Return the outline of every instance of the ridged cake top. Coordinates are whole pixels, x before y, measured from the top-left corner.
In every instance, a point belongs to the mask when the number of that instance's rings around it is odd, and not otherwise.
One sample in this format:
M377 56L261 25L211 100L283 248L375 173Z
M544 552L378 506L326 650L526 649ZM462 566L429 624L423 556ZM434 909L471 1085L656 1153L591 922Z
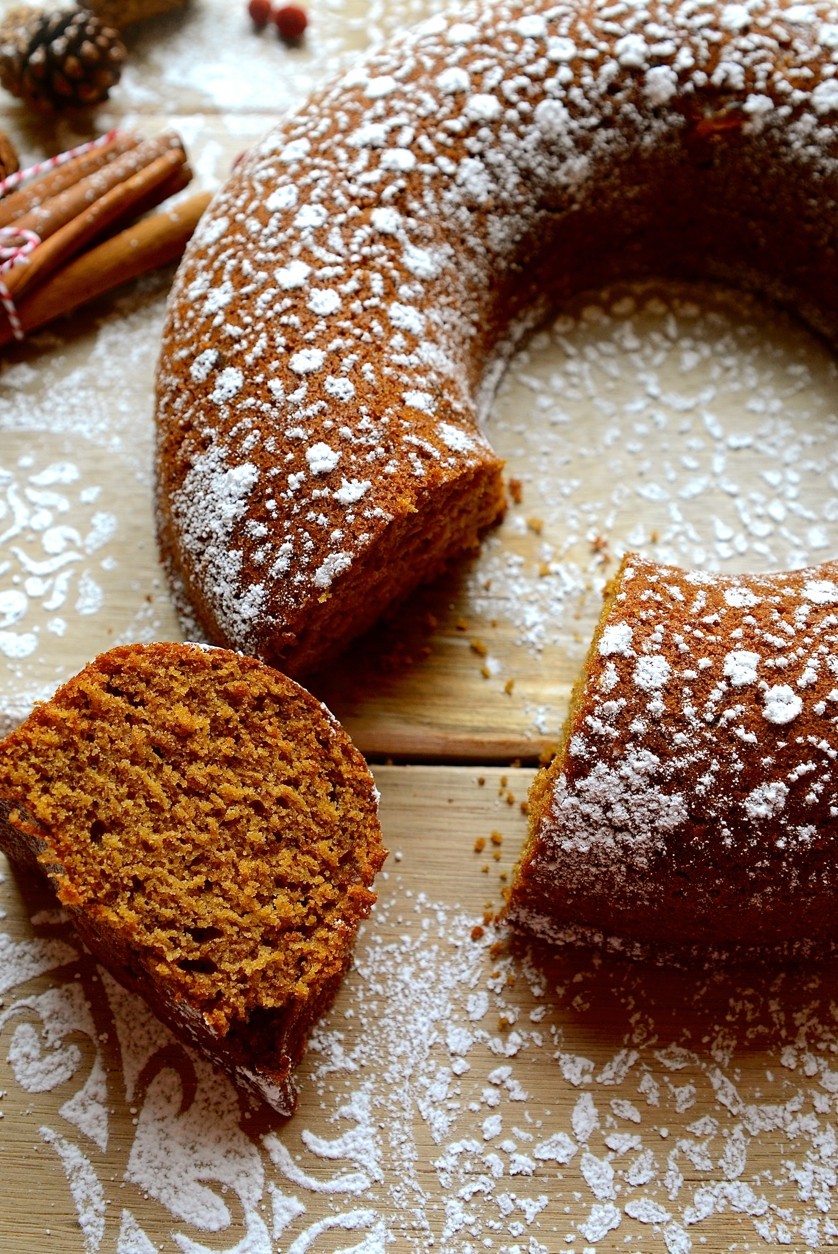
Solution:
M838 20L830 4L623 3L586 5L505 0L437 18L350 70L264 139L241 164L197 232L174 288L159 379L161 502L166 543L233 645L252 650L265 629L328 595L394 516L412 509L418 494L489 452L476 426L511 345L524 327L543 314L543 290L558 286L541 249L559 217L593 206L604 215L623 199L627 158L643 163L687 134L705 139L728 131L776 140L815 188L838 173Z

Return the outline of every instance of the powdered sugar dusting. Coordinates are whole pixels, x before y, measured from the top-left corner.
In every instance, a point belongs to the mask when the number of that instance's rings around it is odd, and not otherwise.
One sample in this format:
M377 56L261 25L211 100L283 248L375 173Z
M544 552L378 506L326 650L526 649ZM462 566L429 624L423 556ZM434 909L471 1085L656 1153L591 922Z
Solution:
M732 686L737 687L757 682L760 654L749 650L736 649L731 651L725 656L723 670L725 677L729 679Z
M94 973L62 923L41 911L31 927L3 922L4 1108L23 1094L22 1140L78 1207L75 1244L140 1254L168 1248L299 1252L325 1245L370 1250L485 1249L539 1253L590 1246L683 1251L716 1245L814 1249L834 1247L835 986L829 969L703 971L687 980L578 954L544 964L493 952L481 907L486 876L459 875L455 893L473 893L463 910L429 892L427 854L417 846L412 874L393 877L360 946L358 967L310 1050L299 1117L287 1127L257 1128L224 1081L209 1075L134 1001ZM686 566L729 570L812 564L836 549L835 363L801 332L740 297L638 285L578 300L514 360L489 430L524 495L460 581L455 611L446 586L431 606L449 636L460 614L490 643L484 686L551 740L561 722L564 696L546 692L559 668L570 683L589 641L610 559L632 546ZM86 539L93 507L116 519L118 547L102 544L86 595L55 609L33 594L10 630L39 635L38 649L4 661L0 708L14 722L103 643L179 633L157 575L149 485L151 388L164 285L150 281L99 319L43 334L3 362L3 464L20 499L45 466L75 465L79 478L52 486L69 504L58 520ZM182 25L138 31L122 88L141 114L195 99L182 124L201 181L215 182L266 123L242 110L242 64L258 107L285 108L322 80L324 58L391 36L435 4L330 1L306 48L277 64L275 41L254 41L243 8L201 0ZM334 431L313 431L311 385L345 407L357 396L342 347L286 388L300 461L276 483L276 493L302 491L301 472L333 494L338 519L365 501L384 444L371 424L360 432L366 464L313 476L304 453L319 441L336 450ZM278 293L294 293L324 325L350 308L351 297L304 262L285 257L273 275ZM408 284L446 275L451 253L407 240L401 204L377 219L401 249ZM402 178L418 165L408 127L384 132L377 122L354 155ZM682 80L677 55L669 63L626 68L651 106L669 108ZM591 50L571 29L547 36L543 55L558 76L574 72ZM731 686L788 681L749 663L740 640L714 674ZM744 794L746 816L783 819L793 784L784 780ZM449 64L437 84L451 98L490 94L477 71ZM28 512L0 558L39 555L45 528ZM796 20L832 50L838 38L818 6L799 5ZM532 121L557 143L568 118L559 99L538 105ZM437 399L424 378L399 396L433 416ZM268 570L297 570L296 545L280 535ZM753 127L771 119L773 99L757 91L743 105ZM465 57L477 37L475 23L458 22L449 47ZM208 386L227 365L199 352L190 368ZM295 214L301 195L291 179L273 205L277 215ZM476 198L486 194L479 168L459 167L460 187ZM837 583L813 577L804 600L828 605ZM13 1249L21 1239L11 1195L0 1218ZM520 15L515 38L537 40L540 13ZM533 658L540 682L502 694ZM492 622L512 624L511 651L498 655ZM206 103L235 110L207 135ZM826 718L838 710L836 681L817 696ZM803 846L818 834L802 824L777 835ZM729 25L747 35L745 16L753 6L730 5ZM586 178L583 158L564 167L569 189ZM809 657L789 685L799 694L811 687ZM24 1219L29 1231L42 1200L33 1189ZM221 241L230 223L221 214L205 236ZM378 692L362 674L361 699L368 709ZM13 914L14 883L5 883L0 905ZM360 71L363 93L383 77ZM224 318L226 291L218 290L214 316ZM409 309L414 292L387 295ZM398 94L385 80L380 105ZM816 97L829 121L829 91ZM327 238L316 266L329 267Z
M545 311L548 290L564 290L563 225L592 210L619 223L627 205L611 172L629 165L643 171L649 151L673 177L673 199L695 201L694 189L682 187L682 147L726 130L712 115L712 91L737 120L736 159L708 196L735 200L720 213L748 217L746 239L774 229L772 219L757 223L765 198L751 204L754 179L769 177L789 195L805 197L806 179L836 180L831 120L814 124L833 72L817 43L827 14L813 5L811 23L799 24L765 2L714 27L683 6L658 0L621 12L621 24L597 10L583 21L574 9L506 0L425 27L355 66L252 150L211 210L232 223L229 234L191 249L176 281L160 372L158 415L164 438L160 498L167 555L216 636L273 655L276 640L293 641L302 630L314 662L321 615L334 644L336 598L364 578L354 563L383 560L402 521L425 511L431 529L433 494L464 473L491 473L492 457L476 425L516 341ZM205 397L214 380L183 385L180 362L202 354L211 340L231 364L248 363L251 385L234 411L212 420L212 435L229 466L251 461L254 442L259 445L260 482L247 512L232 520L231 561L223 585L211 561L203 562L193 533L203 528L182 509L183 482L204 456ZM349 530L330 481L277 496L273 479L298 473L307 448L333 443L340 422L341 473L373 485ZM754 283L763 261L732 247L724 222L697 243L706 272ZM638 188L639 220L619 226L647 265L680 251L692 229L664 226L646 255L648 188ZM780 238L763 249L779 270L765 281L771 293L799 299L816 322L822 322L808 291L796 291L798 267L784 274L786 250ZM538 237L546 241L537 264L545 301L517 291ZM243 532L274 501L274 539L249 547ZM325 376L351 381L355 414L339 414ZM421 577L421 566L411 559L393 567L394 600ZM291 256L304 283L275 285ZM657 77L648 103L646 74L669 70L672 100ZM288 541L294 556L277 572L274 548ZM728 150L719 143L702 169L722 168ZM515 313L508 326L494 293L507 292ZM325 602L316 577L326 568L336 571ZM269 598L247 595L273 571ZM668 489L649 482L647 500L669 500ZM325 315L320 294L325 283L336 298ZM427 268L415 260L430 254L440 262Z
M769 722L779 725L784 725L794 720L803 711L803 699L789 685L785 684L774 685L766 690L764 694L764 716Z
M166 618L175 618L165 602L163 619L151 599L159 580L148 479L138 475L130 459L113 460L109 473L89 474L85 464L94 459L94 446L81 431L71 434L41 432L34 438L29 432L6 430L0 454L0 698L0 734L27 715L35 700L48 698L73 669L80 669L92 654L122 640L147 639ZM138 526L142 534L131 539L130 559L124 553L131 527Z
M629 556L612 590L598 652L590 659L582 691L575 704L567 753L550 769L551 794L537 821L538 842L528 856L526 874L513 888L513 914L527 922L541 910L540 931L565 930L573 924L669 945L752 946L831 941L835 933L832 906L834 863L830 851L836 816L833 782L838 740L830 703L838 661L838 620L830 599L812 600L812 582L833 583L835 562L813 571L749 577L689 573ZM632 623L631 650L626 649L626 619Z
M836 365L803 334L793 349L775 318L764 321L759 306L736 295L646 284L620 287L595 298L581 298L519 353L501 387L491 427L492 441L523 486L523 501L512 507L500 531L489 536L467 582L468 598L460 613L479 607L485 618L508 617L517 652L504 645L496 685L527 671L527 657L539 658L542 671L572 684L581 666L601 606L596 594L614 570L614 560L631 548L685 567L729 572L805 566L830 554L838 501L832 486L838 463L834 438ZM534 728L554 733L564 714L547 703L530 706ZM747 587L732 585L725 594L732 603L753 596ZM579 623L579 640L568 639L566 626ZM812 597L832 595L813 586Z
M607 657L617 653L629 657L632 653L631 644L633 630L630 624L626 623L607 624L602 633L597 646L600 654Z
M363 929L355 966L334 1009L316 1032L303 1069L301 1109L285 1126L253 1108L77 949L65 924L42 913L16 940L0 1027L9 1046L3 1088L24 1094L32 1122L33 1161L56 1159L87 1250L201 1250L303 1251L328 1238L351 1248L464 1254L479 1248L546 1254L616 1239L630 1249L696 1250L714 1241L819 1250L838 1240L829 1200L838 1158L831 1126L838 1077L834 1065L834 979L827 969L764 974L696 968L690 977L592 957L497 950L498 935L473 911L434 899L414 885L422 857L419 838L404 845L404 872L386 877L378 909ZM30 1200L29 1227L37 1232L41 1201ZM25 954L40 947L39 985ZM44 1209L45 1226L57 1224L57 1214Z
M442 637L455 634L458 617L468 617L493 651L481 692L496 695L496 714L542 740L553 739L598 613L598 594L613 558L630 546L686 566L733 570L806 565L831 552L836 511L834 423L835 363L815 341L774 311L739 296L704 289L625 286L577 301L515 358L498 397L488 433L524 491L501 530L489 536L477 563L462 570L455 610L446 587L430 604ZM150 397L166 276L125 295L114 315L105 312L86 338L49 331L35 338L32 361L24 352L5 361L2 377L4 440L71 441L57 456L78 466L83 490L118 487L106 511L118 520L117 545L101 552L113 565L106 583L95 577L81 617L73 601L51 615L32 597L12 629L29 641L52 624L47 647L13 658L0 677L0 712L5 725L16 722L88 659L92 651L118 640L182 635L158 572L154 531L147 497L134 506L125 485L147 486L151 462ZM177 76L220 93L246 61L264 101L306 88L323 75L308 68L348 26L378 38L422 14L422 5L370 3L360 22L335 0L336 27L317 31L290 78L277 74L274 44L254 39L242 14L193 6L188 24L158 41L143 35L144 72L161 71L160 100ZM224 178L235 153L264 129L265 120L244 112L227 117L209 139L183 121L192 159L203 183ZM363 442L371 461L356 475L339 463L332 478L311 483L331 490L336 514L330 535L346 521L345 483L369 481L377 446L371 428ZM278 288L291 279L302 300L336 286L320 282L304 262L285 257L275 273ZM445 249L404 244L405 264L431 279L450 264ZM338 372L341 354L324 367L323 392L342 406L355 400L354 382ZM266 574L299 572L300 550L281 534ZM567 35L549 35L546 53L551 66L567 66L579 50ZM208 384L220 368L214 349L197 354L193 366ZM551 680L537 693L519 679L534 667ZM372 684L365 670L348 702L354 708ZM127 472L103 476L100 459L110 453ZM432 414L435 397L415 390L410 398ZM25 548L34 553L41 537L27 526ZM291 472L287 491L300 493L303 481ZM381 149L386 164L409 148ZM497 641L491 624L498 620L511 628ZM220 69L217 83L204 73L209 60ZM541 521L537 539L529 526L533 516ZM130 75L125 90L143 92Z

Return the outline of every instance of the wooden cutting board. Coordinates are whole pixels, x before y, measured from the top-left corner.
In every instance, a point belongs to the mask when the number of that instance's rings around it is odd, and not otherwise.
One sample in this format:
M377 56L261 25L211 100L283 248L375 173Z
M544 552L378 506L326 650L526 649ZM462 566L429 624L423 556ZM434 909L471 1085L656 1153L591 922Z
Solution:
M719 290L648 283L583 295L523 347L500 391L488 432L507 463L511 507L482 550L415 597L310 686L333 707L375 766L389 858L351 976L313 1041L300 1076L300 1109L288 1123L245 1103L94 965L41 889L5 868L0 893L0 1164L4 1178L0 1250L136 1254L184 1251L528 1251L816 1250L838 1243L831 1203L838 1167L834 1109L838 1084L835 965L677 972L582 952L529 952L493 922L525 833L523 806L535 763L554 744L597 617L603 585L626 547L685 565L727 570L794 566L838 552L837 362L802 327L751 298ZM154 275L6 352L0 360L0 726L11 726L96 653L124 640L181 638L153 540L151 395L169 272ZM132 33L125 80L95 124L181 130L201 187L215 186L240 151L353 51L442 6L430 0L321 0L310 5L310 36L295 51L251 30L243 5L198 1ZM30 159L85 138L65 122L52 133L7 98L0 119Z

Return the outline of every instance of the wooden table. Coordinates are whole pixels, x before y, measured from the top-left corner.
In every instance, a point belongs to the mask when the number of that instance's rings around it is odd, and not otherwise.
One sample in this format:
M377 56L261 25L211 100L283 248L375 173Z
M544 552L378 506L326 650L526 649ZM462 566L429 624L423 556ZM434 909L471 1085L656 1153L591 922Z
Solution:
M300 1110L287 1124L245 1102L90 961L43 890L5 869L0 894L0 1095L0 1250L75 1252L275 1251L642 1251L821 1249L838 1243L832 1196L838 1164L834 1108L838 1091L838 979L834 965L679 971L651 968L585 952L528 952L493 924L526 829L523 805L536 762L555 740L614 559L628 546L685 565L725 570L790 566L837 552L836 361L800 326L748 296L650 283L584 295L521 350L498 396L490 434L508 463L513 504L479 556L423 592L311 686L341 717L374 766L389 857L351 975L313 1041L300 1075ZM94 654L120 641L181 637L157 560L152 515L152 379L170 271L154 275L4 353L0 365L0 722L8 728ZM132 125L151 135L172 124L187 141L198 187L214 187L239 152L341 59L440 6L430 0L311 0L309 37L294 51L251 29L242 3L194 0L192 6L128 31L129 66L95 128ZM36 124L8 97L2 121L29 160L88 138L68 123Z

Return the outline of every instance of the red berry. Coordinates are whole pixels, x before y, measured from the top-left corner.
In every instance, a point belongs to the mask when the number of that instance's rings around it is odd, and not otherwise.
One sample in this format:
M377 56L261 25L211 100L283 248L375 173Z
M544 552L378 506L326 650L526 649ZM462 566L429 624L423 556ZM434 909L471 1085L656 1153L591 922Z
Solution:
M254 25L259 29L266 27L272 16L272 5L271 0L249 0L248 9L249 15Z
M308 22L307 14L299 5L285 5L274 11L273 18L280 36L285 41L291 43L299 41L305 32Z

